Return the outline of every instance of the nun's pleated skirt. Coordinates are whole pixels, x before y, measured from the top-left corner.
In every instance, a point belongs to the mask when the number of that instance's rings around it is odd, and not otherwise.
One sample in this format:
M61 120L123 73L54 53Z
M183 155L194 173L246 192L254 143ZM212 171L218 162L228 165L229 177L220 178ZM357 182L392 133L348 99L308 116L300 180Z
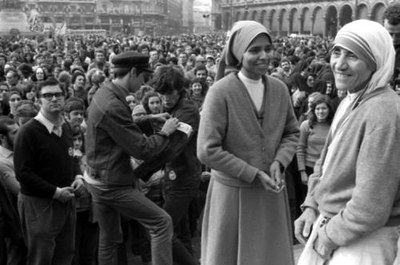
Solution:
M289 212L289 208L286 190L278 194L267 191L261 187L233 187L218 182L213 176L210 181L204 212L204 216L202 228L201 255L201 265L293 265L292 237Z

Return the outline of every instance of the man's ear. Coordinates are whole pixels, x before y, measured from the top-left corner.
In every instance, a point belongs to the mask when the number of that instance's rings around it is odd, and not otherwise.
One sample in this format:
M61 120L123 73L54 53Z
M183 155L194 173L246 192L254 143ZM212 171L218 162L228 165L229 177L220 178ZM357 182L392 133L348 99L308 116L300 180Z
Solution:
M137 77L137 71L135 67L132 67L130 71L130 73L133 77Z
M67 121L71 120L69 118L69 113L65 112L63 112L64 119Z

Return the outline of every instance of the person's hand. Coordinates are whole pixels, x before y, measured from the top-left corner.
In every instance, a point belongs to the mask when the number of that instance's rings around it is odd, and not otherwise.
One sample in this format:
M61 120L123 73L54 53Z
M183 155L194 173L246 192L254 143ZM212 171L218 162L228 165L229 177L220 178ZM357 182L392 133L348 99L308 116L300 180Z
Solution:
M281 167L280 163L278 161L274 161L271 165L270 168L270 172L272 180L273 180L278 187L279 191L283 189L285 186L285 184L284 175L282 174Z
M79 196L83 194L85 189L83 180L80 178L76 178L72 184L71 185L72 188L74 193L78 195Z
M269 175L264 172L260 170L257 174L256 177L258 177L260 180L262 184L267 191L271 191L275 193L277 193L281 191L279 187L275 182Z
M165 133L169 136L170 135L174 132L175 132L178 127L179 120L176 118L171 118L166 121L161 130L161 131Z
M69 201L73 198L75 197L74 190L72 187L65 187L61 188L57 188L57 189L53 197L55 199L59 201L64 203Z
M299 218L295 221L294 225L295 231L295 236L298 241L303 244L305 244L310 235L312 228L313 225L317 218L317 214L315 210L311 208L307 207Z
M304 171L300 171L301 176L301 180L304 185L307 185L308 183L308 176L306 172Z
M205 182L209 181L211 177L211 173L207 171L203 171L201 174L200 178L201 182Z

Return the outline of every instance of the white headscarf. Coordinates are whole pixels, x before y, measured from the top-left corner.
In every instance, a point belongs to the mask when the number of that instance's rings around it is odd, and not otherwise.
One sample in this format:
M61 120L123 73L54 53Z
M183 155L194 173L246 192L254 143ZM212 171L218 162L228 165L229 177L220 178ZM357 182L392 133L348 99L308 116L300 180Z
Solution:
M347 24L342 28L339 31L334 41L334 47L338 46L350 50L360 58L364 59L369 67L373 64L372 69L376 68L368 84L364 95L368 94L375 90L386 86L392 78L395 61L395 51L393 45L392 38L384 27L380 24L376 22L368 20L357 20Z
M251 21L243 20L244 21L239 21L234 24L231 30L231 35L222 53L222 56L217 70L216 81L220 79L224 76L226 66L231 66L237 68L240 64L242 60L243 55L248 47L255 38L262 33L266 34L272 45L272 40L270 34L266 28L261 24L255 21Z

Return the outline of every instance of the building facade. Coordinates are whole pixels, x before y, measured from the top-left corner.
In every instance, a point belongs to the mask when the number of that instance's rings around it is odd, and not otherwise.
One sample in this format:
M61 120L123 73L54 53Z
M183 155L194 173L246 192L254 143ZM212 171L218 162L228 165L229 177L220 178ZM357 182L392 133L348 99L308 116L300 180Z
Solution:
M229 30L234 22L241 20L255 20L261 23L271 30L272 34L279 36L291 34L307 34L320 35L325 37L330 36L335 36L337 31L344 25L356 19L368 19L383 23L383 16L385 8L389 4L389 0L296 0L212 0L212 23L215 30Z
M23 11L29 16L34 14L40 17L46 28L55 28L65 26L69 29L103 29L110 33L145 34L152 35L177 34L193 30L193 15L187 12L188 8L193 9L193 0L186 1L180 0L20 0ZM185 24L182 22L185 17ZM186 13L182 12L186 9Z

